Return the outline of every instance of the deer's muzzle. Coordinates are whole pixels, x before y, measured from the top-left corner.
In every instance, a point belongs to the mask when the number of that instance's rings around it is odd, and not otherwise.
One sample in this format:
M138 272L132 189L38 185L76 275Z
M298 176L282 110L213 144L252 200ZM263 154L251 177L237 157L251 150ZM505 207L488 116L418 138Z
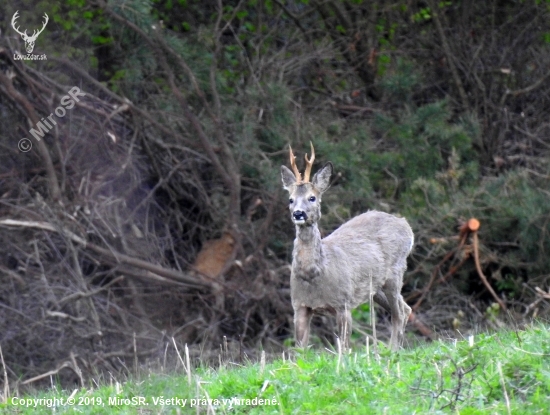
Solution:
M297 210L293 212L293 219L295 223L303 223L307 220L307 216L306 212L299 210Z

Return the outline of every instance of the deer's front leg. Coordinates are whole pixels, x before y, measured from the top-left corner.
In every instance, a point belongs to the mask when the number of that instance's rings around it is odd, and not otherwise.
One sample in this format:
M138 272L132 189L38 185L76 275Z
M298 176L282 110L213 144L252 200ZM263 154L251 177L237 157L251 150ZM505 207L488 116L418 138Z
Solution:
M296 309L294 315L295 333L296 347L307 347L309 339L310 322L312 317L312 310L307 307L303 306Z
M337 315L338 333L343 349L346 350L349 348L350 339L352 326L352 322L351 311L347 309L337 311Z

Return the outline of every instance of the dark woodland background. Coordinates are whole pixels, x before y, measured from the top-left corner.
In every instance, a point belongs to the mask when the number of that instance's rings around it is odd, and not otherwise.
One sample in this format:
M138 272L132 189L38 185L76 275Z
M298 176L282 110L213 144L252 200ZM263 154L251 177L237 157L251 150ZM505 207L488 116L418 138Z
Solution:
M482 330L519 326L535 318L548 318L550 253L550 0L435 1L287 0L196 0L20 1L0 4L0 346L9 380L23 384L50 380L40 376L53 370L64 382L81 381L99 373L130 372L140 365L162 360L174 344L190 344L194 358L217 361L219 352L253 358L260 349L276 352L292 344L292 312L288 293L293 232L279 175L280 164L287 164L289 142L302 162L312 140L317 154L315 169L330 159L336 167L332 187L324 197L322 231L326 235L350 217L372 208L406 216L415 231L416 244L410 258L403 293L415 314L407 329L408 346L424 339L455 337ZM76 85L87 95L38 143L28 130L59 106L61 98ZM36 42L34 54L47 54L47 61L14 61L14 53L24 53L24 43L10 23L18 9L20 30L40 28L46 12L50 20ZM370 332L369 304L354 311L354 338L359 345ZM316 320L316 343L332 343L332 322ZM476 234L460 233L459 228L472 217L482 224ZM384 340L389 316L378 309L378 335ZM16 144L24 136L32 139L33 150L21 153Z

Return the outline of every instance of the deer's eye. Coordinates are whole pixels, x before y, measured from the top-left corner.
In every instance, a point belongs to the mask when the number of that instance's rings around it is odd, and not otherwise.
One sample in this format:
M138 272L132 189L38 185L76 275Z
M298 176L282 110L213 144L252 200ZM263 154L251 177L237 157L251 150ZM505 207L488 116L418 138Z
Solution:
M317 201L316 200L315 196L310 196L308 200L313 203L313 202Z
M289 199L289 204L290 204L294 203L294 199L292 198Z

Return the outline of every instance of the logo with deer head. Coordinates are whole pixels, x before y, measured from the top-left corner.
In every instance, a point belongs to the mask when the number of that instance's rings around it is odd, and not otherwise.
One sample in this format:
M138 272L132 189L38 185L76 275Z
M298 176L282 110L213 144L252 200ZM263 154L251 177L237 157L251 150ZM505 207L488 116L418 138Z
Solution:
M30 55L33 51L35 44L35 42L38 36L45 28L49 20L48 14L44 13L44 20L42 28L40 30L36 29L34 30L32 35L28 35L26 30L23 32L20 31L18 26L16 26L16 20L19 18L18 11L16 11L12 18L11 23L13 28L22 38L25 43L25 49Z

